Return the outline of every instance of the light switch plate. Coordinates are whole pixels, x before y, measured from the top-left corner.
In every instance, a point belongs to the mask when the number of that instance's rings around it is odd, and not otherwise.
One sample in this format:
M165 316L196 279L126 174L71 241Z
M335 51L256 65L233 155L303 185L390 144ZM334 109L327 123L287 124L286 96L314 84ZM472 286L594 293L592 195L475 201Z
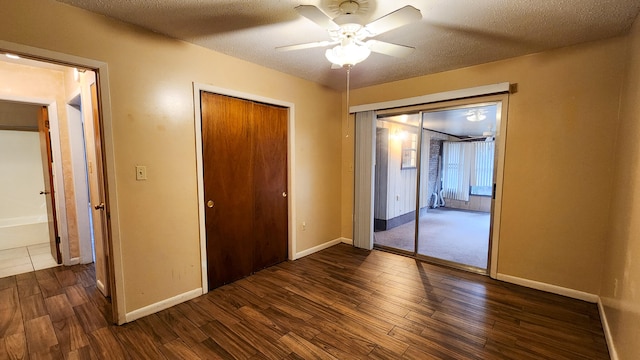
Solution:
M147 178L147 171L146 166L138 165L136 167L136 180L140 181L141 180L146 180Z

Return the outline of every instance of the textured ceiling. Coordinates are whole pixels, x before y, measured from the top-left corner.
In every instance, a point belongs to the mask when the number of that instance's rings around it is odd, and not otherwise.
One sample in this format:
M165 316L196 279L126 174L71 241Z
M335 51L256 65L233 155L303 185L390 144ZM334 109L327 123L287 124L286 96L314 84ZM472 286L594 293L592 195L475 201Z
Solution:
M411 5L422 11L423 20L379 35L376 39L415 47L416 51L404 59L373 53L368 59L354 67L351 73L351 87L356 88L454 69L619 35L627 32L640 11L640 0L431 0L403 1L361 0L360 17L367 23L406 5ZM327 32L309 20L299 15L293 8L299 5L315 5L332 17L339 15L340 0L72 0L57 0L62 2L134 24L226 54L338 89L345 88L345 72L341 69L332 70L324 55L324 47L286 52L275 52L277 46L328 40Z

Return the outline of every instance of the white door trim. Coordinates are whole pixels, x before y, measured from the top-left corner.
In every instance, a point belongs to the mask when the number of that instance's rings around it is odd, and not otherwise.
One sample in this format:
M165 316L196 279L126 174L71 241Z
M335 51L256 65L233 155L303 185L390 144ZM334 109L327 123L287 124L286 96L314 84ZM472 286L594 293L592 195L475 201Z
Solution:
M274 105L285 107L289 109L288 129L287 133L288 139L287 162L288 192L288 260L294 260L296 252L296 236L294 224L296 223L295 198L295 138L295 104L290 102L224 88L193 82L194 117L197 175L198 207L202 281L202 293L208 293L206 241L206 228L204 208L205 208L203 170L202 144L201 101L200 92L204 91Z

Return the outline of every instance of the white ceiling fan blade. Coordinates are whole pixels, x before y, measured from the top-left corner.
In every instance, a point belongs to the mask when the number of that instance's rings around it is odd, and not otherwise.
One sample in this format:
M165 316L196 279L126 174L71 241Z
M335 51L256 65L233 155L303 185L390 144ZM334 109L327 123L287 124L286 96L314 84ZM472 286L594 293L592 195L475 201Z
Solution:
M421 11L412 6L408 5L375 20L364 27L371 35L369 36L374 36L422 19Z
M307 18L323 28L330 30L338 30L340 27L328 16L318 8L312 5L301 5L294 8L301 15Z
M407 56L413 52L415 48L409 46L393 44L391 43L375 40L366 40L366 45L370 50L374 52L396 57L402 58Z
M312 48L329 46L334 44L338 44L340 42L326 41L321 41L319 42L305 43L286 46L276 47L277 52L278 51L288 51L305 49Z

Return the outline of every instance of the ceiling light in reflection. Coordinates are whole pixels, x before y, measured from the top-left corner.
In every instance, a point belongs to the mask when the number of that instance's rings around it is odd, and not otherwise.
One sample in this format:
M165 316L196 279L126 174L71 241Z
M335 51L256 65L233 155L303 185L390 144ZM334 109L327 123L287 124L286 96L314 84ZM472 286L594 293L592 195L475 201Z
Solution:
M472 109L468 110L465 114L467 120L471 122L475 122L485 120L486 118L486 110L482 108L478 108L476 109Z
M407 139L408 137L408 132L403 130L396 129L396 130L390 133L389 138L393 140L399 141L403 141Z

